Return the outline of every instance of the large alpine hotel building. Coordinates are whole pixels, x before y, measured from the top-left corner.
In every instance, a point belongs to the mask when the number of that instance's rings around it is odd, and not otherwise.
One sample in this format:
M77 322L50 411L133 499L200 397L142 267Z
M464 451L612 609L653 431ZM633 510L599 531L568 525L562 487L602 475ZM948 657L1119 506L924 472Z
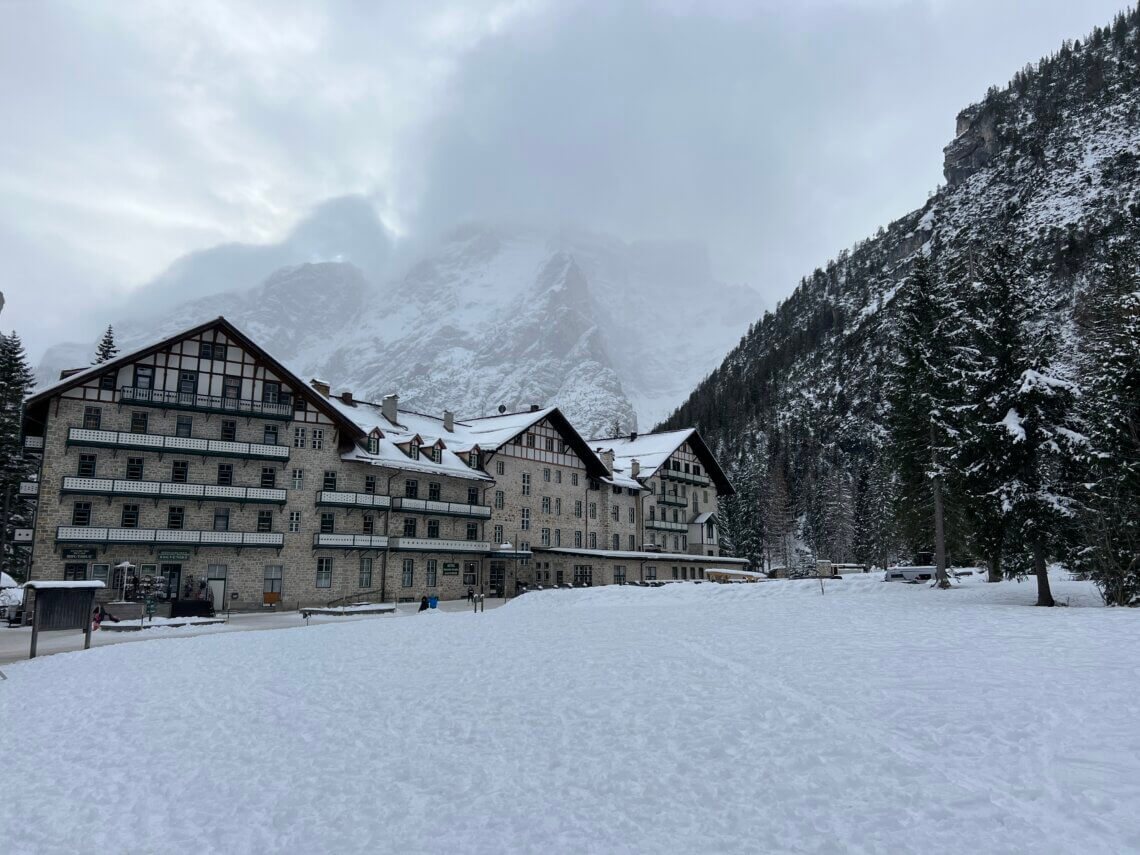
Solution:
M148 347L64 377L27 400L24 419L25 450L41 456L39 479L21 487L38 502L34 529L20 532L33 543L30 579L102 579L110 597L133 575L157 577L162 598L209 598L234 608L323 604L346 599L459 598L469 589L512 596L522 585L595 585L669 579L700 579L713 567L741 567L744 561L718 556L716 500L733 489L696 430L585 440L555 406L461 421L445 410L440 418L399 409L395 394L378 403L365 402L314 379L307 385L221 316Z

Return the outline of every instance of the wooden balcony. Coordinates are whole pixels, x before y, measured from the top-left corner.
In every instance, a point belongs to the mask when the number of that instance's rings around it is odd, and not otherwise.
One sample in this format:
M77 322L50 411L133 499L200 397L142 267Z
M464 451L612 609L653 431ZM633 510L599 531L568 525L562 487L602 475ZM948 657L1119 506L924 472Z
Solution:
M57 543L134 544L212 546L243 548L281 548L283 544L283 534L279 532L255 532L96 527L79 526L58 526L56 539Z
M246 503L285 504L287 497L286 489L279 488L267 488L118 479L88 478L67 475L63 480L61 493L109 496L123 496L160 499Z
M687 533L688 529L687 523L652 519L645 521L645 528L650 529L672 532Z
M274 403L238 398L125 386L120 389L120 402L135 405L204 412L233 414L254 418L263 418L289 421L293 419L294 411L291 403Z
M141 433L70 428L68 432L67 445L71 445L185 454L199 456L214 456L288 461L291 447L284 445L276 445Z
M491 515L491 507L486 505L479 505L428 500L414 498L396 497L391 499L391 506L394 510L435 515L466 517L481 519L489 519Z
M681 507L687 507L689 500L687 497L683 497L679 495L675 495L671 493L668 493L663 495L659 494L657 495L658 504Z
M663 478L674 481L701 486L708 486L710 482L708 476L703 474L698 475L677 470L666 469L662 468L659 472Z

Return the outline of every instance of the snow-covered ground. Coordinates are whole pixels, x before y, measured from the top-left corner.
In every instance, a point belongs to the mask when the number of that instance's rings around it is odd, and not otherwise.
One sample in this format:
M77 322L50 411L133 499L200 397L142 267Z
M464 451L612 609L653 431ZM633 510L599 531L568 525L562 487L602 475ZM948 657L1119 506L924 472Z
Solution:
M535 592L485 614L429 612L271 631L162 639L56 655L6 667L0 686L0 715L9 745L0 820L5 852L469 852L1124 853L1140 849L1140 611L1103 609L1090 585L1055 578L1056 595L1071 608L1033 609L1033 583L988 585L974 577L948 592L861 576L828 583L823 596L817 580L722 586L712 584Z

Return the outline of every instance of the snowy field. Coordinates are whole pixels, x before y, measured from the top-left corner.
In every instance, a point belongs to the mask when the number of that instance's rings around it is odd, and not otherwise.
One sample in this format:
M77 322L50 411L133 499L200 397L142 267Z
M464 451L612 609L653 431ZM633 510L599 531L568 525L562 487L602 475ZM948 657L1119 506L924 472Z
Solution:
M988 585L973 579L946 593L866 576L830 583L823 597L817 581L536 592L483 615L434 612L276 630L160 639L51 656L6 667L0 686L0 720L6 743L0 848L9 853L287 852L906 853L1122 853L1140 851L1140 611L1103 609L1091 585L1055 579L1055 594L1071 608L1035 609L1033 584Z

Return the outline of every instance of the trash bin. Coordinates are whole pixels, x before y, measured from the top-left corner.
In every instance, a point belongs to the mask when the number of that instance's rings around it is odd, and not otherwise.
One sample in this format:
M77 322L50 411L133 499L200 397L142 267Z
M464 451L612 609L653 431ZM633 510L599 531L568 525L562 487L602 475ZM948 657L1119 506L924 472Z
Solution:
M430 596L428 602L429 608L434 609L437 607L438 597L434 596Z

